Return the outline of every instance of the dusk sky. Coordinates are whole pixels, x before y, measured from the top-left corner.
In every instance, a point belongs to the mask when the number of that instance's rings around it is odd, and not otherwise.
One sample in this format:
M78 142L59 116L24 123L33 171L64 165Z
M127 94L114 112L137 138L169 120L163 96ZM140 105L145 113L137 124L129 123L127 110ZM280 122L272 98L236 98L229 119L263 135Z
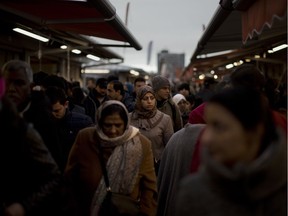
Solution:
M129 10L127 27L131 33L142 46L142 50L138 51L133 48L109 48L125 58L124 63L123 64L131 66L143 67L147 68L148 46L150 41L152 41L152 47L151 58L149 66L156 72L157 62L157 53L167 49L170 53L185 54L185 66L188 64L199 40L203 33L203 25L207 26L219 5L219 0L143 0L110 0L111 4L116 8L116 13L125 24L126 10L128 2L129 4Z

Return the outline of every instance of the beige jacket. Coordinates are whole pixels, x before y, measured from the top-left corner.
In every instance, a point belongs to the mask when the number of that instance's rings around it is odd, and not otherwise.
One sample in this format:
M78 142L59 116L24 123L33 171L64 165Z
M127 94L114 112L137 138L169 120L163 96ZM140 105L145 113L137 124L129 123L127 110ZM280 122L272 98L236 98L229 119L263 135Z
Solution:
M164 149L170 138L173 134L174 133L172 120L169 115L166 114L158 110L157 110L156 114L154 117L147 119L143 119L137 118L137 113L135 112L129 113L130 123L130 124L139 129L139 131L151 141L154 158L158 161L159 160L161 160L161 156Z

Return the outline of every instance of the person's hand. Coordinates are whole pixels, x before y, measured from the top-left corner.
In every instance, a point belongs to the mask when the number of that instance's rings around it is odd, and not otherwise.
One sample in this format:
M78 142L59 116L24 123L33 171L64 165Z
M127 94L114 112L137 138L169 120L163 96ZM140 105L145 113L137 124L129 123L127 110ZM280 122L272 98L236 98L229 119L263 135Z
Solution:
M7 216L25 216L25 210L23 206L19 203L15 203L11 204L12 205L6 207L5 210L5 211L4 215Z

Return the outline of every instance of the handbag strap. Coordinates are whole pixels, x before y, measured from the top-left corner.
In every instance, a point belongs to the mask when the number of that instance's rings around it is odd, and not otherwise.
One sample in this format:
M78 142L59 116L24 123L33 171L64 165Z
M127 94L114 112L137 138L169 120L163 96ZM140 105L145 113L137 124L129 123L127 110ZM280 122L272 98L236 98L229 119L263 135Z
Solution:
M100 163L102 171L103 174L106 187L106 191L108 192L111 191L111 190L108 177L106 166L103 155L103 150L100 144L98 146L97 144L99 151L99 155Z

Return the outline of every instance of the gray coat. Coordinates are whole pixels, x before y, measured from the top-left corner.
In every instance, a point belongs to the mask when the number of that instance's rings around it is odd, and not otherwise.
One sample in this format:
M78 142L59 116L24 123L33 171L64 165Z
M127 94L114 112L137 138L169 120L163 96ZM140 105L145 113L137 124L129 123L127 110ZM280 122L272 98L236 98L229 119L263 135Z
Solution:
M173 215L175 204L175 197L177 189L179 182L182 178L190 173L191 164L194 147L198 139L200 133L205 126L204 124L187 124L184 128L176 132L170 139L168 143L163 152L159 170L157 178L158 194L158 199L157 216L168 216Z
M182 180L176 199L176 211L175 215L180 216L185 216L189 215L198 216L287 216L287 145L284 136L275 143L271 143L263 153L249 165L238 164L233 169L229 169L220 164L213 161L206 150L204 148L204 160L205 168L198 173L187 177Z
M173 128L173 124L171 118L167 114L160 112L162 111L157 110L156 114L152 118L146 119L141 118L137 118L137 114L135 112L129 113L130 123L133 126L139 129L140 132L151 141L153 153L154 157L157 161L161 159L161 156L164 149L170 138L173 134L174 133ZM133 118L130 117L133 116Z

